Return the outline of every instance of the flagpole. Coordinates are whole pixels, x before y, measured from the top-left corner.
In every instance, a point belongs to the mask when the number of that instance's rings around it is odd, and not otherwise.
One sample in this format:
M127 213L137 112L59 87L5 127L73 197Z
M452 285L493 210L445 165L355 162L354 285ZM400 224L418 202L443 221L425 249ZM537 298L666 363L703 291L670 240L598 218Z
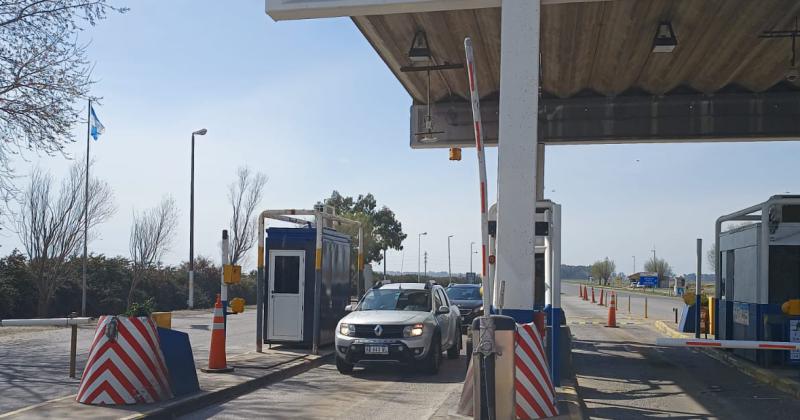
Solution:
M86 154L85 190L84 203L84 238L83 261L82 284L81 316L86 316L87 277L88 235L88 213L89 191L89 170L90 160L89 156L90 148L90 143L89 139L91 131L91 99L88 100L87 119Z

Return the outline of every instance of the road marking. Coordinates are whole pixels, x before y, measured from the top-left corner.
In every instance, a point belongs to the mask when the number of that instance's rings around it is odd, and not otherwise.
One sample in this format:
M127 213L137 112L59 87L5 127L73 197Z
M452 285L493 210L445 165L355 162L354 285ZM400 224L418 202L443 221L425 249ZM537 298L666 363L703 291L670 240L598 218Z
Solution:
M37 408L51 403L56 402L70 398L75 398L78 394L69 395L57 398L36 404L21 408L17 410L5 413L0 414L0 418L8 418L27 411L32 410Z

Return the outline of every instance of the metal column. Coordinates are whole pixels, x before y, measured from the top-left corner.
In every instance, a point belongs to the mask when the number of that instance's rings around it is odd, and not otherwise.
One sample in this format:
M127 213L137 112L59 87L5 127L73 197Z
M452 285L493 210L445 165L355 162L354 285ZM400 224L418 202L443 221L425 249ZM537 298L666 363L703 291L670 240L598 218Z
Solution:
M536 208L537 140L539 68L540 0L503 0L501 12L501 92L499 110L499 136L497 190L498 207L497 260L496 280L505 282L504 314L514 317L517 322L532 322L534 295L534 263L535 229L533 224Z

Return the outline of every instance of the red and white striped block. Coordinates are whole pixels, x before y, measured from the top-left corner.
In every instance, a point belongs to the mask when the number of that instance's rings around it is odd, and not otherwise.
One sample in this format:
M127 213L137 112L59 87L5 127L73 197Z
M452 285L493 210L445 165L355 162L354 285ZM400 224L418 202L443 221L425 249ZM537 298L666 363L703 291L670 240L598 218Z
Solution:
M698 347L748 349L763 350L777 350L800 351L800 342L786 342L764 341L740 340L721 340L699 339L688 339L666 338L658 337L655 344L659 346L682 347Z
M515 336L515 409L517 419L537 419L558 416L556 405L555 393L550 376L542 338L533 322L528 324L518 324Z
M91 347L88 361L82 376L76 400L80 403L98 405L115 405L145 403L151 403L173 398L168 378L168 373L160 347L155 323L150 317L124 317L102 316L99 321ZM110 333L115 319L117 334Z

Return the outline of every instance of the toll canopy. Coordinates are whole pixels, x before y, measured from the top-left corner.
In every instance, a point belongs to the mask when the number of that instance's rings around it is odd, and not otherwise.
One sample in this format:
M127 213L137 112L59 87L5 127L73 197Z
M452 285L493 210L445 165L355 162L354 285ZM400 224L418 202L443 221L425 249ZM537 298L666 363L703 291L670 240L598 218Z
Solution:
M800 105L797 79L792 76L792 40L785 36L795 28L795 17L800 11L800 2L793 0L730 0L714 1L674 0L654 1L646 0L541 0L539 141L546 144L715 141L795 139L800 132ZM474 43L487 144L497 143L500 88L501 20L501 0L267 0L267 11L275 20L340 16L349 16L413 99L410 136L412 147L446 147L453 144L468 146L473 144L468 85L463 69L435 70L430 79L433 125L440 133L438 143L421 143L415 134L424 131L428 83L427 72L407 70L417 64L408 59L410 47L417 31L425 31L429 45L432 65L464 63L463 40L469 35ZM675 44L669 53L654 46L657 32L669 29Z

